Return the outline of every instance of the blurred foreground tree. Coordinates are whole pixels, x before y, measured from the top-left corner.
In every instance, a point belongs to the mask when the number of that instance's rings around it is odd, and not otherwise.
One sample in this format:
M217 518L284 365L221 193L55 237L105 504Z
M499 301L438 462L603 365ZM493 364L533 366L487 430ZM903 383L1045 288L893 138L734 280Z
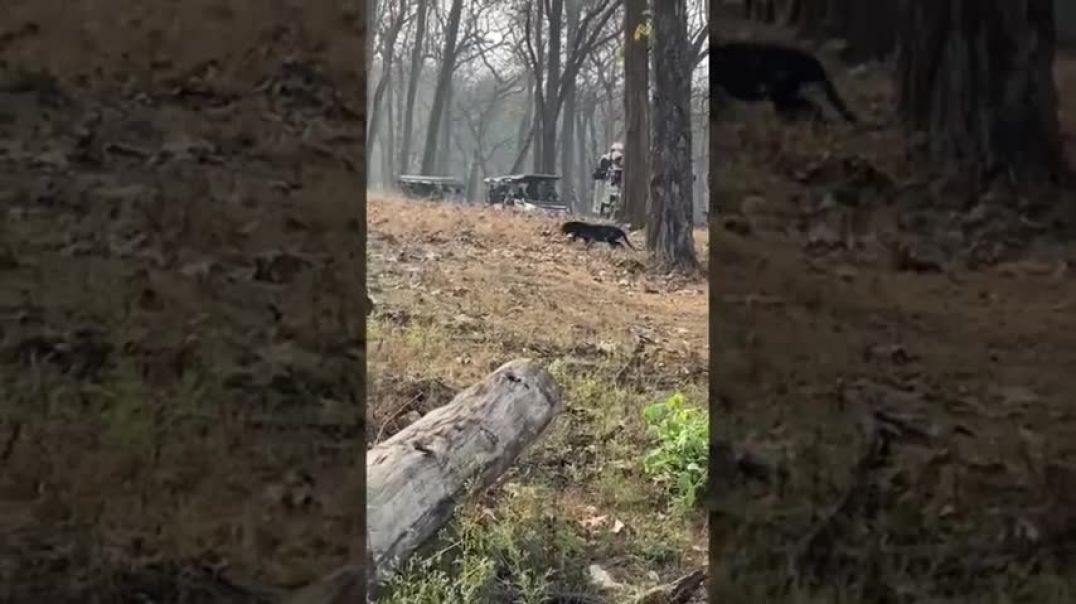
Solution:
M778 24L794 30L799 37L816 40L835 38L845 41L842 58L851 61L885 58L895 49L895 37L893 23L901 0L872 0L868 2L861 0L744 0L745 16L749 19L771 24Z
M1063 165L1059 130L1057 93L1053 75L1055 48L1054 0L903 0L898 31L897 110L908 130L921 133L926 156L949 167L953 174L968 178L971 191L978 191L1000 177L1020 187L1058 175Z

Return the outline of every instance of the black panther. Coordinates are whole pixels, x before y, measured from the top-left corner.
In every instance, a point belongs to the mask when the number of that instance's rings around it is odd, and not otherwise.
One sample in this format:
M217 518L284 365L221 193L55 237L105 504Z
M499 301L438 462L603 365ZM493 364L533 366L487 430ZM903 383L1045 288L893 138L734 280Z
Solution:
M730 42L713 47L710 54L711 88L722 88L727 94L739 100L750 102L771 101L780 116L786 119L807 116L824 121L823 111L799 92L804 85L819 85L829 104L849 123L857 123L857 119L841 98L819 60L807 52L794 48L760 42Z
M589 248L595 241L608 243L612 247L620 247L622 240L630 249L635 249L628 239L626 234L621 228L611 225L594 224L577 221L570 221L562 224L561 231L570 237L583 239L586 243L585 247Z

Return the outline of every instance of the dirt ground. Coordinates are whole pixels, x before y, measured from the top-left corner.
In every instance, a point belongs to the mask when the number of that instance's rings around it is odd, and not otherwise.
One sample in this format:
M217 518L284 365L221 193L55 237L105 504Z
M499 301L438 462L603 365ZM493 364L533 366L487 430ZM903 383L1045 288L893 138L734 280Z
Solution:
M369 371L371 387L367 411L370 442L381 441L513 358L530 357L546 364L564 392L565 410L548 433L503 476L503 482L463 509L442 540L458 560L457 567L494 563L499 580L517 584L547 572L541 592L597 592L586 571L596 563L623 585L623 597L700 568L705 562L706 534L702 509L670 512L666 494L641 473L639 459L652 446L642 420L643 407L679 391L698 408L706 405L707 365L707 291L704 279L654 277L645 266L646 254L596 245L590 250L565 242L556 219L474 207L371 197L368 210L370 291L376 306L369 325ZM430 568L418 566L405 575L411 600L397 594L388 602L434 602L450 593L432 584ZM700 229L695 236L702 259L707 235ZM465 583L466 570L455 573Z
M113 6L95 2L5 1L0 34L0 491L0 602L257 602L253 587L288 588L331 570L347 558L361 532L355 521L363 495L356 487L361 460L360 290L361 108L357 8L348 3L194 1Z
M916 181L921 172L904 158L905 141L891 128L778 127L768 110L730 106L718 111L717 200L720 207L711 259L717 339L711 346L721 436L737 445L740 472L710 460L720 486L712 546L716 595L724 602L1069 602L1076 598L1072 559L1076 496L1076 373L1076 284L1071 192L1027 199L999 196L966 202ZM854 75L834 65L838 87L869 125L888 122L889 87L884 66L869 66ZM1063 127L1070 137L1076 130L1076 61L1063 55L1057 69Z

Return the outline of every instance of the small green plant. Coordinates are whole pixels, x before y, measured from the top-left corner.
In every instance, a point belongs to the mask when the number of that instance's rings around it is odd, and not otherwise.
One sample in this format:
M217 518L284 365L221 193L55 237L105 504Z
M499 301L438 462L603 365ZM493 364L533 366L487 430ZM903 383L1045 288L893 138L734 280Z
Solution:
M708 418L705 410L689 405L682 393L677 392L663 401L652 404L643 409L643 418L649 432L656 441L656 446L645 455L642 462L644 472L655 482L671 490L676 506L691 507L695 502L697 495L705 480L708 449Z

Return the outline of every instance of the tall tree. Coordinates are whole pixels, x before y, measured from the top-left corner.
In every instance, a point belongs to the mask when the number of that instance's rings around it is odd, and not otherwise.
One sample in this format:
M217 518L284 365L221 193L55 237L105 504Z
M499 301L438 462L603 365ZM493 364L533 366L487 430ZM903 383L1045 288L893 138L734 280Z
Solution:
M562 89L562 51L564 8L564 0L544 0L547 7L548 32L545 87L543 99L555 99ZM543 108L543 127L541 133L541 170L551 172L555 171L557 152L557 120L560 107L553 108L548 100ZM564 95L568 92L565 86Z
M647 243L660 266L684 272L696 271L699 266L694 247L691 148L691 75L694 59L688 33L688 19L686 0L662 0L654 3L653 19L654 52L661 67L654 75L652 148L651 215L647 231Z
M424 53L424 48L430 0L417 0L414 42L411 51L410 71L403 114L403 122L400 151L399 166L399 173L407 173L410 168L410 159L413 129L415 100L423 63Z
M409 17L407 9L408 3L397 0L387 7L388 19L379 33L379 52L381 59L381 71L371 104L369 123L367 129L367 143L369 150L374 148L382 119L380 112L383 98L391 81L392 67L396 59L396 46L399 35Z
M429 123L426 132L426 138L421 167L422 174L429 174L434 171L439 149L438 142L441 131L441 122L444 116L451 91L451 81L457 65L458 54L457 49L463 5L463 0L452 0L449 11L445 34L445 47L436 85Z
M898 33L897 108L906 126L913 131L926 133L928 156L955 169L952 173L971 178L966 184L976 191L1000 175L1020 186L1058 173L1062 167L1062 148L1059 131L1057 94L1052 71L1055 52L1054 0L904 0Z
M566 91L562 121L561 152L562 197L567 200L577 212L580 208L577 181L577 176L580 171L576 157L577 142L575 134L578 120L577 109L578 92L576 78L572 78L564 83ZM580 0L569 0L566 7L566 27L567 37L570 41L577 35L581 10Z
M607 27L623 0L592 0L586 4L586 10L582 12L575 34L565 45L563 36L564 0L546 0L523 5L523 36L521 53L535 79L535 120L534 134L535 172L556 172L558 120L570 88L564 84L577 78L587 56L616 37L616 32L609 32Z
M618 219L630 224L632 228L639 228L645 225L649 198L649 118L649 49L650 39L647 16L647 0L626 0L624 15L624 112L625 119L623 198Z

